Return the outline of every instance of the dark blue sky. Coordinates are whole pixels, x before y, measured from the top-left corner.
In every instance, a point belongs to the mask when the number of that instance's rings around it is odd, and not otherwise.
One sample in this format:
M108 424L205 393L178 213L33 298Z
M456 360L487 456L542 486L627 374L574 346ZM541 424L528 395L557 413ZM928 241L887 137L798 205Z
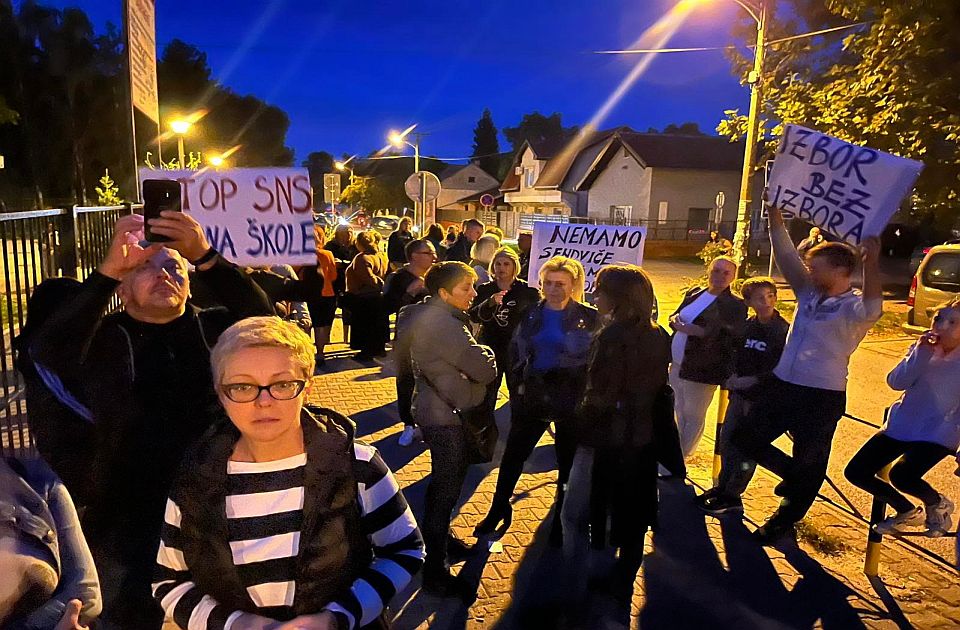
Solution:
M423 153L444 158L466 157L471 151L473 127L485 106L491 109L497 128L515 125L526 111L560 112L566 125L586 123L640 58L596 55L593 50L627 47L674 4L675 0L432 0L405 1L241 0L157 0L158 55L172 38L180 38L206 51L214 77L241 94L251 93L287 111L291 121L287 143L296 150L298 164L312 150L365 154L384 145L387 130L417 123L424 133ZM711 132L726 108L746 109L749 94L730 73L729 64L721 51L660 55L600 126L629 125L639 130L692 120ZM740 10L731 0L715 0L696 9L671 40L669 46L725 45ZM48 0L56 6L79 6L90 15L98 31L109 21L120 24L121 0ZM510 148L501 134L501 150Z

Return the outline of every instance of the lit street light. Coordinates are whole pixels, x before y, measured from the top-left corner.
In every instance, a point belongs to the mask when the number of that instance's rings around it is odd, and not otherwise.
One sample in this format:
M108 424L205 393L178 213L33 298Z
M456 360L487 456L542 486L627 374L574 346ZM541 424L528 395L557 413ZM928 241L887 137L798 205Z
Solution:
M351 186L354 182L355 177L353 167L348 166L349 162L353 160L355 156L352 156L345 161L339 161L335 162L335 168L340 171L349 170L349 182Z
M415 202L415 219L414 223L420 226L422 232L425 228L424 224L426 220L426 205L423 201L426 195L425 186L425 179L420 172L420 152L419 147L421 134L417 133L414 134L415 142L413 143L405 139L415 127L415 124L403 132L391 131L388 136L388 141L397 148L401 148L405 145L413 148L415 153L414 172L418 175L419 187L419 197L420 201ZM419 216L419 223L417 219Z
M208 159L209 163L215 168L219 168L223 166L225 162L224 158L218 155L214 155Z
M178 150L180 169L185 168L184 135L189 132L193 122L183 119L177 119L170 122L170 129L177 135L178 141Z

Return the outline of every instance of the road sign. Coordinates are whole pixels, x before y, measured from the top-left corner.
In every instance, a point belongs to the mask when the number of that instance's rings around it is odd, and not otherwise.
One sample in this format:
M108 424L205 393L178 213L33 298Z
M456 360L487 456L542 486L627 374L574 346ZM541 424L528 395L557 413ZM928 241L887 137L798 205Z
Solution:
M484 193L486 194L481 195L479 199L480 204L485 208L493 207L494 203L494 196L488 193Z
M725 195L723 191L719 191L715 198L715 222L718 230L722 220L723 212L723 208L725 200Z
M440 180L433 173L426 171L422 171L411 175L405 182L404 186L406 194L413 202L421 202L421 182L420 178L423 177L423 182L422 186L424 199L423 201L428 202L435 200L440 195L441 187Z
M340 175L337 173L328 173L323 175L324 193L324 203L335 203L339 201L341 192L340 187Z

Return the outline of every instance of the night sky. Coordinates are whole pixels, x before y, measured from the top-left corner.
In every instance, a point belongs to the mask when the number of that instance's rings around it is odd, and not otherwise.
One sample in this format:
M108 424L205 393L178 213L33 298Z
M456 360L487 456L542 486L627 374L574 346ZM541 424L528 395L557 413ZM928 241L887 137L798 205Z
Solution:
M214 77L241 94L251 93L285 110L292 121L286 142L295 149L298 164L311 151L366 154L383 146L387 130L417 123L424 133L423 154L444 158L466 157L471 153L472 130L484 107L490 107L497 128L515 125L527 111L560 112L566 125L587 123L640 57L596 55L591 51L628 47L672 6L675 0L453 0L387 1L257 0L207 1L157 0L158 57L167 43L177 37L206 51ZM746 109L749 95L733 76L722 51L659 55L600 126L628 125L639 130L692 120L711 133L726 108ZM669 42L670 47L727 45L740 9L731 0L715 0L698 7ZM47 0L55 6L78 6L87 12L99 32L108 21L121 24L122 0ZM501 133L501 150L510 149Z

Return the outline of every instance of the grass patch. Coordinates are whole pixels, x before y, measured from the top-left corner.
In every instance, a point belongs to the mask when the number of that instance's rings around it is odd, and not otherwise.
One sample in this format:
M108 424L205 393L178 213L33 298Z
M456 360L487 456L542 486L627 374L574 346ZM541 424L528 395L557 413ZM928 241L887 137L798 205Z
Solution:
M850 548L844 541L837 536L823 531L806 518L795 524L798 540L804 541L810 545L814 550L823 555L837 557L849 550Z

